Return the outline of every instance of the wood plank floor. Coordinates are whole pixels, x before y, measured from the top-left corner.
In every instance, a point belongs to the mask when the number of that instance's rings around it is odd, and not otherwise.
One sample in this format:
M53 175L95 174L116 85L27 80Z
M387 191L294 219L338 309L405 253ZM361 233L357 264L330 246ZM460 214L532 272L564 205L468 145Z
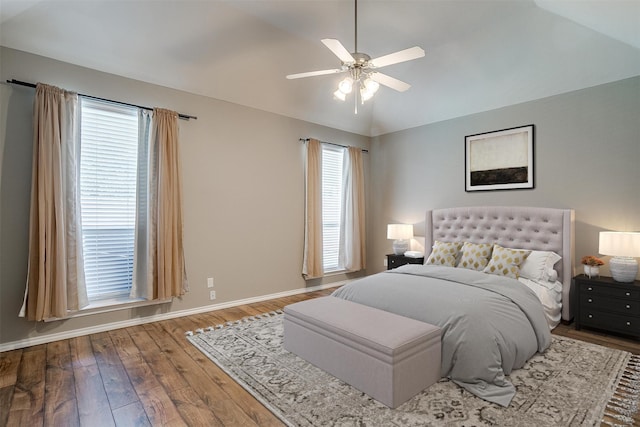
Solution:
M329 290L278 299L180 318L121 329L0 353L0 426L189 426L284 426L277 418L185 339L184 332L278 309L295 302L329 294ZM560 325L553 333L640 354L640 342L584 330L575 331L572 325Z

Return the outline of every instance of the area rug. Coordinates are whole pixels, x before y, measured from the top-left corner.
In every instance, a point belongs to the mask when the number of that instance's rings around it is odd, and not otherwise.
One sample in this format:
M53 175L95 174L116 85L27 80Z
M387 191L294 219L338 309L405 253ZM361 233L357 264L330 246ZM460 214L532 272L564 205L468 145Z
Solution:
M640 382L640 359L625 352L554 335L552 345L545 353L534 356L522 369L516 370L508 377L518 390L516 396L507 408L479 399L446 379L441 380L393 411L350 386L283 349L283 316L280 311L186 333L191 342L285 423L290 426L494 426L562 426L633 425L633 416L638 406Z

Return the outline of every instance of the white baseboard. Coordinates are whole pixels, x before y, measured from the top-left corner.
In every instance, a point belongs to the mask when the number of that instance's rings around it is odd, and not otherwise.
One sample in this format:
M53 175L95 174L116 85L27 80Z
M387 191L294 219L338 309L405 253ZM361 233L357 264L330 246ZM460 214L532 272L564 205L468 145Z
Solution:
M307 288L303 288L228 302L204 306L191 309L175 311L153 315L142 318L136 318L123 321L108 323L80 329L51 334L39 337L32 337L21 340L0 344L0 353L7 351L38 345L56 341L133 326L197 314L274 299L306 293L344 285L350 281L348 280L330 283Z

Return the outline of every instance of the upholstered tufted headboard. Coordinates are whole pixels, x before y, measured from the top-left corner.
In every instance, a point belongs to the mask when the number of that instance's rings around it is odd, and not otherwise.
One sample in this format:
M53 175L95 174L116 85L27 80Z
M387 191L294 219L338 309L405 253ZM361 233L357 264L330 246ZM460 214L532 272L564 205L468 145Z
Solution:
M481 206L440 209L427 211L425 229L425 256L429 255L435 240L448 242L453 241L467 241L475 243L496 243L504 247L537 250L553 251L562 256L562 260L556 264L555 268L558 272L558 279L563 285L563 299L562 318L568 322L572 317L571 302L571 284L574 273L574 210L564 209L521 207Z

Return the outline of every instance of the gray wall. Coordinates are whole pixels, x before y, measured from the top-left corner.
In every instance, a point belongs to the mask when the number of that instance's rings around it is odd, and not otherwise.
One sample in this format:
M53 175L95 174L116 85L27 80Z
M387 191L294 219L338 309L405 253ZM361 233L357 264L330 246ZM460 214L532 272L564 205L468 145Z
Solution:
M0 84L0 344L169 312L194 309L209 305L206 277L214 276L219 303L295 290L321 282L304 283L300 275L304 203L302 150L297 138L307 136L371 149L365 158L368 200L368 273L383 270L384 254L391 252L391 242L386 239L386 224L392 222L415 223L417 235L424 235L424 211L434 208L473 205L520 205L571 208L576 210L576 257L597 253L598 230L640 230L640 77L404 131L371 139L217 100L123 78L0 47L0 80L17 79L33 82L40 81L84 93L142 105L159 106L198 116L198 121L180 122L181 152L184 171L185 245L191 292L168 306L131 309L42 324L30 323L16 317L23 295L26 270L31 158L33 89ZM464 193L464 136L526 124L536 125L535 157L536 189L530 190ZM327 278L325 282L344 280L340 275Z
M371 247L369 265L370 272L382 270L384 254L391 251L391 243L385 237L386 224L395 222L414 223L416 235L424 236L424 215L426 210L446 207L480 205L511 205L571 208L576 212L576 263L583 255L598 254L598 231L640 231L640 88L640 76L621 81L390 134L372 139L371 151L372 189L371 212ZM530 124L535 124L535 189L465 193L464 188L464 137L469 135Z
M26 273L31 166L33 89L4 84L0 88L0 344L114 322L124 321L171 311L188 310L213 304L209 299L206 278L214 276L217 295L216 304L319 285L320 281L305 282L301 275L304 216L303 153L298 138L310 136L323 140L368 148L369 138L217 100L136 81L5 48L0 48L0 81L14 78L30 82L42 82L100 97L149 106L158 106L197 116L199 120L179 121L183 172L186 263L191 292L169 305L125 310L48 323L32 323L16 317L23 298ZM345 276L326 277L324 282L344 280Z

